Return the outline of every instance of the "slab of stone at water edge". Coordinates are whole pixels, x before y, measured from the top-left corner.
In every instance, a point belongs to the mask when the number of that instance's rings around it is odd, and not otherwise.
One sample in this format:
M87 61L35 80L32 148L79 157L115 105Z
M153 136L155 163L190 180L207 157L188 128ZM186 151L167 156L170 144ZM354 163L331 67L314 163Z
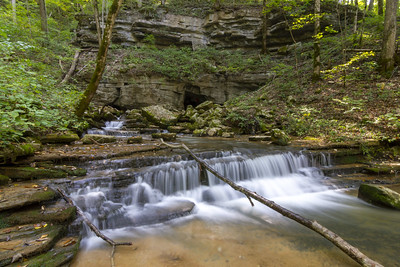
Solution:
M381 185L361 184L358 193L358 197L364 200L373 204L384 206L395 209L400 210L400 194L388 188Z
M7 176L11 179L14 180L30 180L34 179L51 178L63 178L67 177L67 173L61 170L53 170L41 168L33 167L2 167L4 168L0 168L0 174Z
M137 226L158 223L164 222L176 218L185 216L190 214L193 209L195 205L193 202L186 200L172 200L170 201L165 201L161 203L155 204L146 204L142 210L129 213L129 211L126 217L130 220L130 225Z
M94 144L101 143L99 144L108 143L113 143L117 141L117 140L115 136L111 136L94 134L87 134L80 140L84 143L82 144Z
M72 260L78 251L80 242L80 238L76 237L64 237L56 243L54 247L46 253L27 259L23 259L23 264L19 263L15 263L9 266L11 267L15 267L23 265L24 266L62 266Z
M55 133L46 135L42 137L41 137L40 141L43 143L61 143L63 144L67 143L71 143L79 140L79 136L75 133L70 132L64 133L65 132L61 132L59 133Z
M48 188L35 185L36 184L24 184L26 185L21 185L9 187L0 188L0 211L2 211L14 209L40 203L54 199L56 197L56 193L52 190Z
M55 225L51 226L45 223L33 224L0 229L0 266L4 266L13 263L49 250L62 235L66 231L65 227Z

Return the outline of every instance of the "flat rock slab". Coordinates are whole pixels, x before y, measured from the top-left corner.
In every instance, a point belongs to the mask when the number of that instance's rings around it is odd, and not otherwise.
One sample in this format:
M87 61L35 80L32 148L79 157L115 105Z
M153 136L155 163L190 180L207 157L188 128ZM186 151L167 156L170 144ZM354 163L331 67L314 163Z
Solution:
M56 243L54 247L46 253L40 255L35 257L33 257L23 261L23 266L61 266L69 262L73 259L76 254L78 250L80 241L79 237L64 237ZM15 263L9 266L14 267L21 266L21 263Z
M33 225L33 224L0 229L0 266L4 266L23 259L49 250L65 231L64 227L60 226L49 226L45 223Z
M34 184L21 184L16 186L0 188L0 211L10 210L27 206L40 203L54 199L56 197L56 193L52 190L46 187L41 186Z
M2 222L9 225L13 225L35 223L45 221L48 223L61 224L70 222L76 218L76 207L70 206L63 200L58 200L57 202L49 205L38 205L30 206L30 208L17 211L7 211L0 213L0 216L3 217Z
M54 170L42 168L30 167L2 167L4 168L0 168L0 174L7 176L11 179L14 180L25 180L53 178L63 178L67 177L67 173L61 170Z

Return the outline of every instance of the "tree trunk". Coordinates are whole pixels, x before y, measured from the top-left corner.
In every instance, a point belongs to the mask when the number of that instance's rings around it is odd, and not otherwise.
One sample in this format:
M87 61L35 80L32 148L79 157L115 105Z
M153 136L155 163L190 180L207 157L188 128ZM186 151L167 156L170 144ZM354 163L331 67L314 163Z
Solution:
M358 14L359 7L358 2L358 0L355 0L355 2L356 12L354 17L354 21L353 26L354 24L353 30L353 34L356 34L357 30Z
M374 5L374 0L370 0L368 8L368 11L373 11Z
M381 15L382 17L383 13L383 9L384 3L383 5L383 0L378 0L378 15Z
M268 53L267 46L267 41L268 23L268 15L265 9L266 4L266 0L263 0L262 17L262 49L261 53L263 54L267 54Z
M320 33L320 13L321 4L320 0L314 0L314 14L315 18L314 29L314 47L313 68L313 81L316 81L320 79L320 70L321 66L320 57L320 42L318 34Z
M16 12L16 0L11 0L12 8L12 15L14 24L18 23L17 22L16 17L17 19Z
M396 42L396 13L398 8L398 4L399 0L386 0L386 8L384 24L384 32L383 37L382 50L381 54L380 61L381 68L383 73L389 72L393 70L395 61L394 56L395 58Z
M249 200L251 205L254 206L252 199L256 200L262 204L270 208L286 217L291 219L316 232L328 240L362 266L379 267L383 267L381 264L369 258L356 248L347 242L335 233L318 223L317 221L308 219L281 206L273 201L269 200L253 191L250 190L235 183L231 180L223 176L214 169L203 160L196 156L185 144L177 145L170 145L166 143L161 139L162 144L172 148L182 148L188 152L194 159L197 162L205 169L227 184L235 190L244 194Z
M111 41L113 27L118 13L123 1L124 0L113 0L107 19L106 26L101 44L98 53L96 61L96 67L93 74L90 82L87 87L75 113L78 117L82 116L88 107L91 101L95 94L101 79L102 78L106 63L106 59L109 45Z
M95 22L96 24L97 34L99 46L100 48L102 38L102 34L100 26L99 13L98 8L98 4L97 0L92 0L92 3L94 11Z
M46 9L45 0L38 0L40 14L41 20L41 30L46 33L48 33L47 17L47 13Z

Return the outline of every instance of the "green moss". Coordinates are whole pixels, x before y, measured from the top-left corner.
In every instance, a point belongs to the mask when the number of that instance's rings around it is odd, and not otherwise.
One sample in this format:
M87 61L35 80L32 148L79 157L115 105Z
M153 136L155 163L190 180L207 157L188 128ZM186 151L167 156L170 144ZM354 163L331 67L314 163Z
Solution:
M42 221L49 223L66 223L72 221L76 216L76 207L69 207L66 209L55 212L47 213L42 213L41 209L39 208L31 210L9 213L3 220L6 224L11 225L17 225L35 223Z
M75 133L56 133L52 134L49 134L42 137L41 140L44 143L69 143L80 140L79 139L79 136Z
M9 181L9 177L8 176L0 175L0 185L7 185Z
M384 206L400 210L400 194L388 188L382 186L376 185L365 184L361 184L359 189L359 193L358 196L362 199L373 204Z
M32 195L31 199L34 199L40 202L42 202L54 199L56 197L56 193L52 190L46 190L48 191L43 191L37 192Z
M7 176L13 180L19 179L24 180L38 179L47 178L64 178L68 175L63 171L59 170L53 170L45 169L30 167L6 167L0 169L0 173Z

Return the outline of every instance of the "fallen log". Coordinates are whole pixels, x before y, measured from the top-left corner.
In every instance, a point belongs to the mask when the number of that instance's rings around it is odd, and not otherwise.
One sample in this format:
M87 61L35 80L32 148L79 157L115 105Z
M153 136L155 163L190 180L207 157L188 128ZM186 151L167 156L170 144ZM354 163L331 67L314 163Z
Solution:
M73 61L70 68L68 72L65 76L64 78L60 83L60 85L64 83L68 82L68 81L71 77L75 70L79 59L80 52L78 49L75 53Z
M308 219L296 213L291 211L268 199L235 183L229 179L221 175L203 160L196 156L185 144L175 145L167 144L161 138L161 143L171 148L177 149L182 148L188 152L200 165L218 178L226 183L234 189L244 194L250 201L252 205L251 198L274 210L282 215L291 219L316 232L328 240L362 266L375 267L384 267L381 264L369 258L358 249L350 244L338 235L320 224L317 221Z

